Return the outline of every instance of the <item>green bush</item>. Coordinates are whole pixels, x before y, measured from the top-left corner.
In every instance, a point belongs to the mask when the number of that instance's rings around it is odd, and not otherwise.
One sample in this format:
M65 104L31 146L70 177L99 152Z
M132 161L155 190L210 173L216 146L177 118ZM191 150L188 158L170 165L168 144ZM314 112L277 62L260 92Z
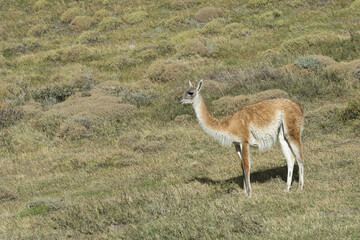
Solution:
M310 69L316 72L319 72L320 70L320 63L318 59L312 56L307 56L305 57L301 57L295 60L294 64L301 68Z

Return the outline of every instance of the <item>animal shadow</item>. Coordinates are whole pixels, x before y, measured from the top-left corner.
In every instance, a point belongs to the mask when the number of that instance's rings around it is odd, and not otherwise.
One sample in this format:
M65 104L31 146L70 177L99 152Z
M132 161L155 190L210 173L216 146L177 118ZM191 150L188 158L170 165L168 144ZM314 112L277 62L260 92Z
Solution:
M253 172L250 173L250 182L252 183L256 182L259 183L263 183L268 181L272 179L273 178L281 178L282 181L286 182L287 180L287 166L285 165L286 166L272 168L270 169ZM226 183L234 183L238 184L242 189L243 187L243 175L239 175L239 176L224 180L214 180L210 178L206 177L195 177L188 182L197 181L204 184L213 185L220 185ZM296 165L294 166L293 175L293 180L294 178L297 182L299 177L298 172L298 166Z

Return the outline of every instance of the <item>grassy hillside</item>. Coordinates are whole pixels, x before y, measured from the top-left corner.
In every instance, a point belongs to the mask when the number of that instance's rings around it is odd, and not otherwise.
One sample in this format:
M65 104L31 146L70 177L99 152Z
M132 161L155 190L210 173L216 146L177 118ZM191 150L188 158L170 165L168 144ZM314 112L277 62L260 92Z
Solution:
M197 0L123 1L105 0L101 1L1 0L0 7L0 211L0 239L283 239L360 239L360 210L359 206L360 174L360 63L359 0L324 1L272 0L209 1ZM296 192L297 173L290 193L285 193L286 165L279 146L265 152L252 150L251 180L254 197L247 199L243 193L241 167L234 149L222 146L201 130L191 107L178 104L178 100L190 79L194 82L204 78L203 96L214 116L225 116L238 107L258 100L279 97L295 99L302 105L306 116L303 137L305 160L305 190Z

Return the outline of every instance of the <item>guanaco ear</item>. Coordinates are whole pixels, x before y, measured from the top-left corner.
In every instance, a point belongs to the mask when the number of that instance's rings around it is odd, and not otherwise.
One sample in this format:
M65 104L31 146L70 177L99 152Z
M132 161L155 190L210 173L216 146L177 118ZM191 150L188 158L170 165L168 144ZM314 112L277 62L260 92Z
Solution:
M193 87L193 86L190 80L189 81L189 87Z
M200 92L201 89L203 84L203 80L201 79L198 84L197 88L197 92Z

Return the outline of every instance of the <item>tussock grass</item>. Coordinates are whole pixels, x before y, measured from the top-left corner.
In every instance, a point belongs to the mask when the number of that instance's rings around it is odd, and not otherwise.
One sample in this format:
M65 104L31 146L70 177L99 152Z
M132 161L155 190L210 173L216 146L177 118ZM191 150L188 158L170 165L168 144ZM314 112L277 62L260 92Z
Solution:
M80 16L85 15L85 10L81 8L74 7L72 8L71 8L66 11L61 15L60 19L62 22L69 23L73 21L76 17Z
M210 22L212 20L221 16L222 11L218 8L214 7L203 7L196 12L195 16L195 20L196 20L202 23Z
M173 60L169 59L170 60L158 60L152 63L147 71L147 75L150 80L157 82L163 82L174 81L182 79L186 77L189 73L188 67L186 62L177 60Z

